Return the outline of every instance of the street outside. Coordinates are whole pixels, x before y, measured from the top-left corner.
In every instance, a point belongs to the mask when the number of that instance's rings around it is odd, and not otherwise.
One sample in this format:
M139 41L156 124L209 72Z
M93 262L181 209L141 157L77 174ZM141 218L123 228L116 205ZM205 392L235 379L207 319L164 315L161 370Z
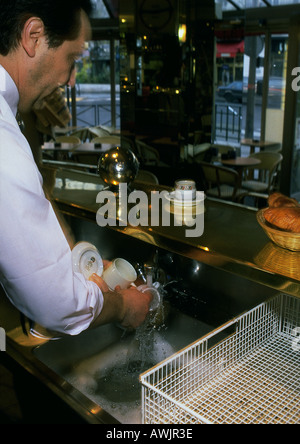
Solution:
M77 114L77 126L87 127L94 126L105 126L112 127L111 118L111 98L110 85L76 85L76 92ZM116 92L116 128L120 128L120 98L119 87Z
M247 112L247 107L246 98L243 99L243 103L228 102L224 98L216 96L215 100L216 112L216 120L215 143L228 143L234 145L240 146L240 140L245 137L245 132ZM261 112L262 100L261 96L255 96L254 122L253 127L254 128L253 137L255 139L260 139L261 129Z
M112 126L111 121L111 97L109 85L78 85L76 89L77 117L77 126ZM216 106L216 134L215 143L226 143L240 145L239 141L245 136L245 130L247 111L246 97L244 97L242 104L238 103L228 102L222 97L216 96L215 104ZM262 100L261 96L257 95L255 97L254 124L254 129L253 138L260 139L261 123L261 106ZM120 94L118 89L116 95L116 128L120 129Z

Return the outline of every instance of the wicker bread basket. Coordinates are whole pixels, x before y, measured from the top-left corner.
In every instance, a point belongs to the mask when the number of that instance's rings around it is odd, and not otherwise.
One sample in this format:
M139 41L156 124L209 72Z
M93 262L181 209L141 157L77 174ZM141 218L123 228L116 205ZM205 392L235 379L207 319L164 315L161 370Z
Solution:
M300 277L300 253L295 251L289 251L280 247L276 245L272 242L268 242L264 247L257 255L254 260L256 264L264 269L274 273L289 277L298 281Z
M267 209L262 209L257 212L257 220L268 236L274 243L283 248L293 251L300 251L300 233L294 233L281 230L273 227L266 221L264 217L264 213Z

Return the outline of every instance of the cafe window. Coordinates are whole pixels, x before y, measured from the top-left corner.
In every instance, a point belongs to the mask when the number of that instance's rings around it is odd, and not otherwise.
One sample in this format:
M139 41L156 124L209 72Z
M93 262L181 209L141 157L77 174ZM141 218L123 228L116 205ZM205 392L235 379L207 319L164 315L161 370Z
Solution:
M83 56L77 63L76 72L76 126L104 126L120 128L120 111L119 66L118 62L119 56L119 40L108 40L92 41L87 43Z
M91 17L94 18L109 18L110 16L110 15L105 4L103 0L91 0L93 9Z
M282 143L285 103L286 71L288 48L288 34L264 34L253 36L246 36L242 38L229 41L217 40L216 53L216 84L215 105L216 121L214 134L216 142L238 143L244 138L252 138L260 140L267 140L277 143Z
M299 0L215 0L215 3L221 7L222 11L231 11L244 10L254 8L267 8L279 6L286 6L288 5L299 4Z
M285 105L286 81L286 73L288 50L288 34L277 34L271 36L269 45L268 66L268 77L265 82L265 92L266 96L265 101L266 105L265 124L263 137L267 140L271 140L278 143L282 144L283 134L284 115Z
M120 127L120 122L119 51L119 34L116 30L118 25L118 14L116 2L107 2L104 0L92 0L93 11L91 16L93 29L93 40L86 43L85 50L81 58L77 61L76 72L76 86L71 92L67 89L66 94L69 106L72 110L72 126L85 127L102 126L119 129Z

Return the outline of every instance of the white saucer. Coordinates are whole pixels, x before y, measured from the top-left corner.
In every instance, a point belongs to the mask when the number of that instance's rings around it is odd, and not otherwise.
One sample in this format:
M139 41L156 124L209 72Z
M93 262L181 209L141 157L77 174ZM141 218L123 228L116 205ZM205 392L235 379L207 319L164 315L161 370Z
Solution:
M172 203L177 206L195 206L199 204L205 200L205 195L203 191L197 191L196 194L196 198L192 200L182 200L175 197L175 191L165 195L166 199Z
M194 206L172 205L171 206L167 204L163 207L165 211L180 217L180 218L189 219L193 218L197 215L204 214L206 210L203 201L200 202Z
M73 271L80 273L88 280L91 275L95 273L101 277L103 270L103 262L101 257L96 247L88 242L79 242L73 247L72 253Z

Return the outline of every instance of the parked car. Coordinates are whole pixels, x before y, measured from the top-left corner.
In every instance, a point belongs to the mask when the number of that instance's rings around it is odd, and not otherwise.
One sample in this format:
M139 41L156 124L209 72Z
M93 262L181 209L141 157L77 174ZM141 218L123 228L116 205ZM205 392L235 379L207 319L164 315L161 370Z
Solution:
M227 102L235 102L242 103L243 91L243 82L241 81L235 81L225 86L220 86L217 91L219 97L223 97Z

